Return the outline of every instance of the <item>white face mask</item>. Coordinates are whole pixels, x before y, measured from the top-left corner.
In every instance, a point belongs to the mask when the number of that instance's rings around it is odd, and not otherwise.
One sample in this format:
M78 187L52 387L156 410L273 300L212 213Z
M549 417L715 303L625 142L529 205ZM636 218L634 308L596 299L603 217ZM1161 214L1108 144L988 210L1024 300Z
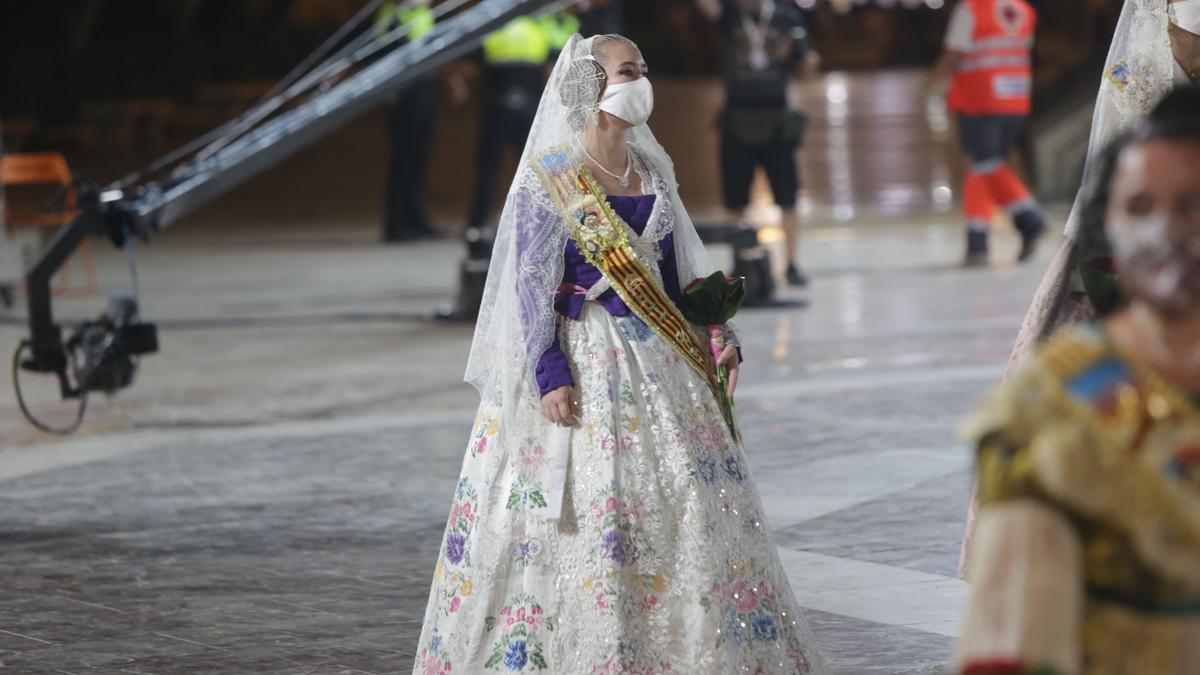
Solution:
M1186 314L1200 309L1200 236L1196 236L1194 226L1172 221L1167 215L1157 213L1127 220L1123 227L1110 227L1110 237L1124 283L1151 305L1174 315Z
M643 77L633 81L607 85L598 109L609 113L634 126L645 124L653 111L654 101L653 89L649 79Z

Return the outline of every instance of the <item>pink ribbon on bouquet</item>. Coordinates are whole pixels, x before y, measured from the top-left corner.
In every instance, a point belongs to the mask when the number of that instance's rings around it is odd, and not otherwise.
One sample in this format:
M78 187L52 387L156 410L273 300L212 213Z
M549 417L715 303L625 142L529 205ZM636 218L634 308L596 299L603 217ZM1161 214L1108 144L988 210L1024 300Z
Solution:
M725 334L725 327L721 324L708 324L706 328L709 338L709 349L713 359L714 367L717 367L718 360L726 345Z
M719 359L726 347L726 329L724 324L708 324L706 328L709 338L709 349L713 358L714 370L718 380L719 388L717 394L726 422L735 441L740 444L742 440L741 434L736 425L733 413L733 401L727 390L730 384L730 378L727 367L720 364Z

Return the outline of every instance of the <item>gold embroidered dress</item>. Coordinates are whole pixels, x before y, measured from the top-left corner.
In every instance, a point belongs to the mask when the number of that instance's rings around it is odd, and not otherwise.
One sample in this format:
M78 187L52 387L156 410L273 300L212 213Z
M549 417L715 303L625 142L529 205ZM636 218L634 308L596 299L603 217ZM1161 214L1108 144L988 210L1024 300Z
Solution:
M1200 411L1194 401L1142 365L1117 352L1098 327L1072 328L1044 344L1023 368L982 407L968 425L968 433L978 444L978 494L981 508L973 555L975 570L958 656L963 673L1026 673L1106 675L1194 675L1200 672Z

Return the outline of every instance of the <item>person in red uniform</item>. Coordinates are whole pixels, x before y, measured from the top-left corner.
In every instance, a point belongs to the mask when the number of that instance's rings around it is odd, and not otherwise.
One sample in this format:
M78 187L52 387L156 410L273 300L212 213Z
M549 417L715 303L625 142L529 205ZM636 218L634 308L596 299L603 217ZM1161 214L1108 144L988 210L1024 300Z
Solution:
M944 43L944 52L935 69L934 83L949 81L947 105L957 116L960 143L970 162L964 182L963 194L967 223L967 243L966 266L986 265L988 258L988 233L995 209L1002 208L1009 214L1023 241L1018 261L1029 259L1045 226L1043 215L1027 188L1008 165L1007 159L1016 144L1031 107L1031 54L1037 17L1034 9L1024 0L962 0L954 9Z

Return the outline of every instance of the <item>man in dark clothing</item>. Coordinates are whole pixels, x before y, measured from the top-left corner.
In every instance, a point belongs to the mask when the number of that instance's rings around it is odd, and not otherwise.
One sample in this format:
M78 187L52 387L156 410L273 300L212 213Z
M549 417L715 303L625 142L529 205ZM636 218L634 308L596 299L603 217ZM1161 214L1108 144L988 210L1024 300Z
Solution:
M480 136L478 142L476 187L469 222L470 228L482 228L487 222L497 187L498 173L505 148L511 146L519 154L522 150L535 117L545 80L545 69L554 47L542 23L532 17L519 17L484 38L482 53Z
M389 128L391 140L391 153L386 191L384 241L400 241L429 236L436 232L429 221L425 200L427 169L434 135L437 99L437 84L434 75L430 74L419 79L398 93L389 113ZM422 39L434 26L434 18L428 2L418 2L406 7L401 2L388 2L380 8L375 27L376 35L381 39L391 31L404 26L409 31L405 39L414 41Z
M700 10L716 25L721 37L726 106L720 117L722 183L726 208L743 218L755 169L760 166L765 170L777 205L782 209L782 226L785 234L788 283L804 286L808 281L796 264L799 236L799 216L796 206L800 183L797 154L802 141L805 119L803 113L790 107L787 86L810 50L804 14L793 3L771 0L697 0Z

